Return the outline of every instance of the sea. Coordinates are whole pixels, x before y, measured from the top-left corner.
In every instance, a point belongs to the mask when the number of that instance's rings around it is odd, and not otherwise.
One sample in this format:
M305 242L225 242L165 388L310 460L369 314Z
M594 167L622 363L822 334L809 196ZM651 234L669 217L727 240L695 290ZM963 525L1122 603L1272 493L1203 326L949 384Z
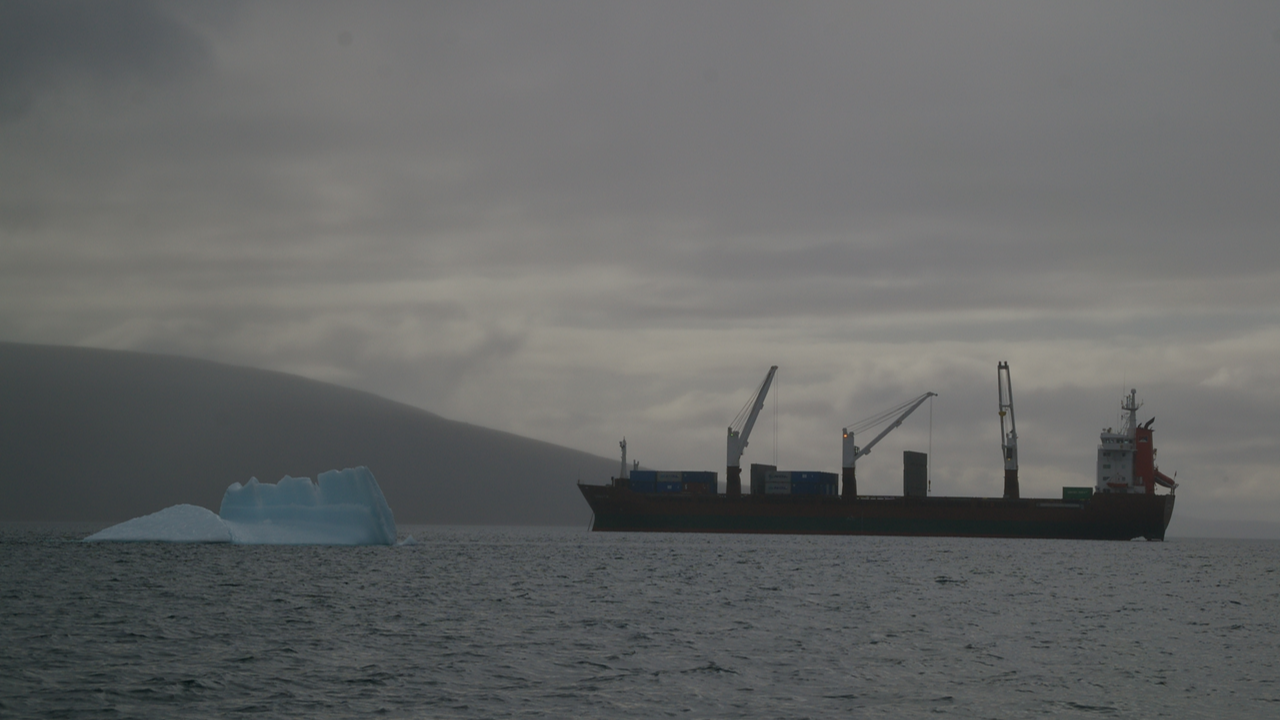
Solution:
M0 524L0 718L384 717L389 718L1280 718L1280 541L1177 539L1160 542L596 533L580 528L400 526L417 543L400 547L302 547L80 542L100 526Z

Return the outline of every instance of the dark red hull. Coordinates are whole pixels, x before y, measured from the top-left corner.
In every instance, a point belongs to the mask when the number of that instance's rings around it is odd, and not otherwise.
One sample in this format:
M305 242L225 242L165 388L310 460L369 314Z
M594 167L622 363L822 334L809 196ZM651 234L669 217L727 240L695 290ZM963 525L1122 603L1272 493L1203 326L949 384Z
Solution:
M594 514L592 530L602 531L698 532L1044 538L1129 540L1139 538L1162 541L1173 511L1174 495L1100 494L1086 500L972 498L962 497L860 497L848 499L826 496L764 495L738 496L634 493L629 490L607 486L578 485Z

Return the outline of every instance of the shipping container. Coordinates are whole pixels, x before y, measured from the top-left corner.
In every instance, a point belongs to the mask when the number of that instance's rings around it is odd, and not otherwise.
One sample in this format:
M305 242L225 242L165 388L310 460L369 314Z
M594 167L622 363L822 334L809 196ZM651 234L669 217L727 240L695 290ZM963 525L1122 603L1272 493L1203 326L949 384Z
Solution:
M653 482L657 481L657 471L651 470L644 470L636 469L630 471L629 476L632 481Z
M911 451L903 451L903 495L907 497L927 497L929 485L928 476L928 454Z
M838 477L835 473L812 471L794 471L790 473L792 483L837 483Z
M656 493L680 493L683 489L683 483L678 481L674 482L666 482L660 481L656 483Z
M716 488L715 484L702 481L684 481L683 486L684 492L692 494L707 495L716 493Z
M763 490L767 494L838 495L838 476L834 473L814 471L771 471L764 473Z
M643 493L651 493L655 492L655 484L653 481L637 480L633 477L630 481L630 488L632 492Z
M794 495L830 495L832 496L837 494L835 483L815 482L797 482L792 480L790 492Z
M790 480L772 479L768 479L765 483L765 494L791 494L791 484Z
M765 486L767 473L776 471L776 466L753 463L750 466L750 494L755 495L761 495L765 494Z
M1063 487L1062 499L1067 500L1087 500L1091 498L1094 490L1094 487Z

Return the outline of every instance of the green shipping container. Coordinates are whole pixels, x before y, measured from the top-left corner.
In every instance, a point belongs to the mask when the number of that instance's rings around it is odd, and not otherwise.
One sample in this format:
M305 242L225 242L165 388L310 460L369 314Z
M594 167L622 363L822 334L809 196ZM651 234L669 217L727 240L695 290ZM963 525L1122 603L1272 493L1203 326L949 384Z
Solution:
M1063 487L1062 500L1087 500L1091 498L1094 488L1090 487Z

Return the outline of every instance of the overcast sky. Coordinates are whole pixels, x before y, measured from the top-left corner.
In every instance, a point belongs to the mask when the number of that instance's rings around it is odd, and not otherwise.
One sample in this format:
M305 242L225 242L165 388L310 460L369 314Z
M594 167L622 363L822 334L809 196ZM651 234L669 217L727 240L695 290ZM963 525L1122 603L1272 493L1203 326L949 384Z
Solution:
M1160 469L1180 480L1179 515L1280 521L1280 3L1184 2L465 2L341 3L0 2L0 339L178 354L292 372L381 394L447 416L611 457L625 435L633 458L662 469L724 469L724 430L773 363L779 379L743 460L810 470L839 470L840 428L930 389L941 394L859 465L863 493L901 493L901 450L932 450L933 494L1001 493L996 362L1011 363L1025 495L1056 495L1060 485L1092 485L1098 431L1118 424L1121 397L1134 386L1155 423Z

